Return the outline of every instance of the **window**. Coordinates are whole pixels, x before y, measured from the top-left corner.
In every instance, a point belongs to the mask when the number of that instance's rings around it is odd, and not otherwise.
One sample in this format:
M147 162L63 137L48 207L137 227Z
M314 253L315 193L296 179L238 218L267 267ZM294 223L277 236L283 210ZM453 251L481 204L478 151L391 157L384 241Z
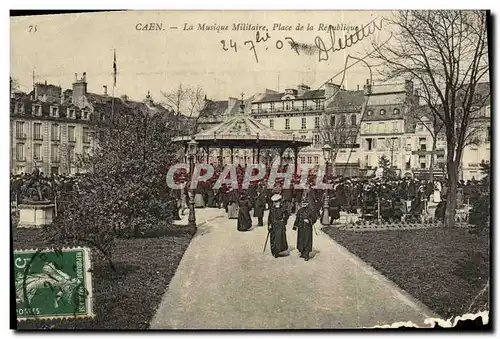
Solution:
M42 158L41 153L41 149L42 145L40 144L34 144L33 147L33 158L36 160L40 160L41 162Z
M491 116L490 107L491 106L487 106L485 109L486 111L485 115L486 117L490 117Z
M24 145L23 143L20 143L16 144L16 160L19 161L25 161L24 150Z
M315 125L315 129L319 129L320 127L320 117L315 117L315 123L314 123Z
M36 140L43 140L41 132L41 128L42 124L40 123L34 123L33 127L33 138Z
M307 102L308 101L304 100L302 102L302 109L305 111L307 108Z
M336 124L335 117L333 114L330 118L330 123L331 127L335 127L335 122Z
M312 158L313 157L309 156L307 158L307 164L312 164Z
M367 138L366 141L366 150L371 151L373 148L372 140L374 139L370 138Z
M305 135L301 135L301 139L305 140L306 138L306 136Z
M316 100L316 110L320 110L322 107L321 108L322 104L321 106L321 100Z
M83 142L86 143L90 143L90 131L88 127L84 127L83 130Z
M59 116L59 112L58 107L54 106L51 107L50 115L53 117L57 117Z
M73 109L68 109L68 118L73 119L75 118L75 110Z
M378 138L377 144L379 145L379 150L386 150L386 139L382 138Z
M306 118L301 118L301 129L306 129L307 127L307 123Z
M425 151L426 151L426 138L419 138L419 140L420 150Z
M290 129L290 120L291 119L287 118L285 120L285 129L288 130Z
M33 114L37 116L41 116L42 115L41 112L41 105L37 104L33 104Z
M380 110L380 115L385 115L386 111L383 109Z
M352 116L351 114L351 124L352 126L356 126L357 124L357 117L354 113Z
M67 156L70 163L73 162L75 155L75 147L73 146L69 146L67 150Z
M398 115L400 112L401 111L397 108L394 108L393 113L394 115Z
M257 112L260 113L262 109L262 107L261 103L258 103L257 106Z
M300 162L301 164L305 164L305 157L301 156L300 158Z
M25 133L24 132L24 122L22 121L17 121L16 124L16 138L19 139L25 139L26 137Z
M372 111L370 110L368 110L367 113L368 116L371 116L372 115Z
M68 141L71 142L76 142L75 133L75 126L68 126Z
M290 110L291 105L290 104L290 99L286 99L285 105L285 109L288 110Z
M273 101L272 103L271 101L270 106L271 111L274 111L275 107L275 103Z
M340 124L343 126L347 125L346 124L346 117L344 114L342 115L341 116Z
M319 164L319 157L318 156L314 156L314 162L315 164Z
M491 127L487 127L486 142L491 142Z
M59 145L57 144L52 144L51 147L51 162L59 162L60 157L59 150Z
M425 169L426 167L426 157L424 155L420 155L419 158L419 160L420 168Z
M59 125L57 124L52 124L51 127L51 140L54 141L60 141Z
M15 113L19 114L23 114L24 112L24 104L21 102L17 102L16 104L16 108Z
M314 135L314 145L319 145L320 141L320 136L318 135Z

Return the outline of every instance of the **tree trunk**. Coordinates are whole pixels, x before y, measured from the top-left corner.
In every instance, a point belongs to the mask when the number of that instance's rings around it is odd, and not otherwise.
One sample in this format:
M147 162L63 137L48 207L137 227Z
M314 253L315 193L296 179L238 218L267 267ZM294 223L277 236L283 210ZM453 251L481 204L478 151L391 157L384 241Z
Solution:
M434 166L436 151L437 138L435 135L433 138L431 154L430 165L430 170L429 175L430 173L430 178L432 186L433 188L434 182Z
M455 223L455 219L457 200L457 191L458 165L456 161L449 161L447 166L448 174L447 186L446 203L445 217L444 224L445 222L445 227L449 228L454 227Z

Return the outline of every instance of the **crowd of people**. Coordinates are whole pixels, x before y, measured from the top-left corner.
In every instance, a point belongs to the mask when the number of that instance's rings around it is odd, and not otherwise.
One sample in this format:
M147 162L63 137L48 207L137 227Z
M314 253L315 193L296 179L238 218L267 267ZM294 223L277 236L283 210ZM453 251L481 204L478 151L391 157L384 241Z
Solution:
M319 218L324 219L323 212L326 200L328 204L328 216L330 225L340 218L340 212L356 214L364 219L376 219L388 221L419 220L421 215L429 213L428 205L434 206L434 218L440 220L444 219L447 190L446 182L442 179L428 180L409 177L397 178L388 178L374 176L366 178L356 177L326 177L325 182L332 184L332 190L316 189L314 172L305 188L298 185L300 176L294 177L290 186L286 187L283 179L278 179L273 187L268 186L268 173L260 180L250 182L247 189L243 188L245 166L236 166L237 184L222 184L219 189L213 188L218 175L217 170L212 179L200 183L191 191L187 174L180 174L176 179L181 185L181 189L172 191L174 214L176 218L180 219L179 213L184 214L188 208L188 202L193 198L195 208L211 207L216 208L224 208L229 219L237 219L237 230L242 231L250 230L252 226L251 210L257 221L257 227L264 226L264 211L269 210L267 225L270 231L271 243L271 251L276 257L286 246L286 237L283 232L289 216L296 213L296 220L294 226L301 234L297 248L301 249L302 256L308 260L312 241L312 226ZM478 182L473 180L466 183L462 181L458 183L461 193L458 199L465 201L473 198Z
M67 175L56 175L52 174L49 176L46 175L38 169L36 169L31 173L12 174L10 178L10 182L11 202L18 204L28 201L47 201L54 202L58 193L65 191L73 191L78 189L78 185L83 174Z

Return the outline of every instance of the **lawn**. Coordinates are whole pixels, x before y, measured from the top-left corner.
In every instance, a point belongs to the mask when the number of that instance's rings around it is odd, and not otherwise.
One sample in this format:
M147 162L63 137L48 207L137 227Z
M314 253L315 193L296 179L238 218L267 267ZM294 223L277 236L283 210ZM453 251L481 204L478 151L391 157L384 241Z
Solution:
M489 235L480 235L470 234L467 229L446 229L442 228L422 230L356 232L348 231L341 231L333 227L327 227L322 229L337 242L362 259L404 290L426 305L443 318L448 318L471 312L489 310L489 295L488 291L479 295L489 280Z
M118 240L112 256L116 271L115 273L106 262L93 262L92 279L94 298L94 308L95 318L87 320L72 320L41 322L26 321L18 323L18 329L38 329L42 328L65 329L147 329L162 296L166 290L187 247L196 230L195 227L179 226L171 226L167 234L148 238L126 239ZM47 247L51 245L43 241L40 230L13 228L14 249Z

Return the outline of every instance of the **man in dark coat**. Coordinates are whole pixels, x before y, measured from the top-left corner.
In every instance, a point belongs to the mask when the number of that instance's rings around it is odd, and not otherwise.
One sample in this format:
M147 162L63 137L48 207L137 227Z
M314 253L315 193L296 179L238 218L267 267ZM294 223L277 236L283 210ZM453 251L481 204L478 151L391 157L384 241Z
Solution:
M266 197L266 192L263 188L258 190L256 200L255 198L254 207L254 217L258 218L258 222L257 226L264 226L263 223L263 219L264 213L266 206L266 201L267 195Z
M250 202L249 202L247 194L244 192L242 192L241 196L238 203L239 203L238 219L237 223L237 227L238 231L247 231L251 229L252 223L252 222L250 214Z
M317 219L317 215L310 207L307 200L304 200L300 209L297 211L296 218L293 229L298 231L297 236L297 248L300 253L300 257L304 258L305 262L309 260L309 255L312 250L313 242L313 234L312 232L313 226Z
M286 207L282 202L282 196L278 194L274 194L271 199L272 203L270 207L269 215L268 220L268 231L270 234L270 242L271 252L274 257L277 258L281 252L288 250L288 245L286 237L286 224L288 220L289 216L288 211Z

